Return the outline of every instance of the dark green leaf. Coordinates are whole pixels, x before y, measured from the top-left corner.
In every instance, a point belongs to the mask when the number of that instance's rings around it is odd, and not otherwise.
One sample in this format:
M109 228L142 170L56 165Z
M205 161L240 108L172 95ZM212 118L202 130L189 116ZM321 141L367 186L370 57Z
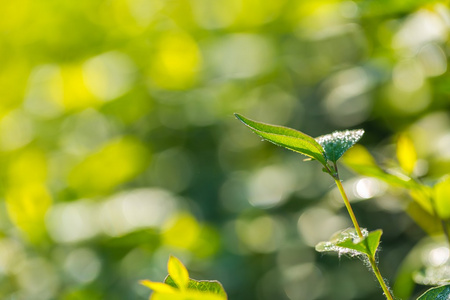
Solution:
M450 299L450 285L444 285L446 286L442 286L430 289L420 296L417 300L446 300Z
M302 154L317 160L324 165L327 165L327 161L324 154L324 150L320 144L313 138L299 131L289 128L281 126L275 126L251 120L239 114L235 114L236 118L248 127L254 132L263 138L277 145Z
M316 141L322 146L325 151L326 157L329 161L335 162L363 136L365 130L359 129L357 130L336 131L331 134L324 135L316 138Z

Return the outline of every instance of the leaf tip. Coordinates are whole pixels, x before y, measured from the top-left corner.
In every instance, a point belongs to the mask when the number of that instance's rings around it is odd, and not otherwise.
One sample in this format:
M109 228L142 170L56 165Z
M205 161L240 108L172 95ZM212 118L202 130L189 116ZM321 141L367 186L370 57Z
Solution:
M232 114L237 118L235 119L237 119L243 123L245 124L244 118L241 114L237 113Z

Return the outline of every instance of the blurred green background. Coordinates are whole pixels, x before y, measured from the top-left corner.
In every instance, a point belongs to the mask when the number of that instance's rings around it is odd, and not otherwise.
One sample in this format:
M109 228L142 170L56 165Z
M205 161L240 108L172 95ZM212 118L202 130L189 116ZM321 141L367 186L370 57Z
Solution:
M402 131L411 134L419 155L418 176L437 178L450 171L450 80L448 73L450 11L446 2L415 0L320 1L190 0L101 0L97 1L19 0L1 2L0 37L0 237L0 299L65 299L147 299L150 291L138 284L138 279L164 280L169 253L176 255L186 264L193 278L221 280L231 300L312 300L383 299L373 275L357 260L315 253L314 245L352 224L329 176L315 163L303 162L301 156L262 141L232 116L235 111L257 120L293 127L315 136L346 128L364 128L367 132L361 141L384 165L395 166L395 136ZM360 177L341 168L346 187L361 225L371 230L384 229L379 268L392 285L404 258L426 234L403 210L408 197L376 180ZM415 295L426 288L415 286Z

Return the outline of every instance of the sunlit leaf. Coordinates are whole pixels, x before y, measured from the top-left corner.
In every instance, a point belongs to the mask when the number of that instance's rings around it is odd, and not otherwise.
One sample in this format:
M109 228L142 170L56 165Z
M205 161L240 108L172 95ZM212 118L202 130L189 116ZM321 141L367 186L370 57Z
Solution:
M420 296L417 300L446 300L450 298L450 285L444 285L446 286L442 286L430 289Z
M186 289L188 285L189 281L189 276L188 272L186 268L181 262L179 259L173 256L170 256L168 263L168 272L170 276L176 284L180 289Z
M289 128L281 126L276 126L254 121L247 118L239 114L235 114L236 118L246 125L254 132L263 138L277 145L305 155L317 160L324 165L327 164L322 146L313 138L299 131Z
M198 291L211 293L219 295L226 299L227 296L225 291L221 283L215 280L199 280L189 279L188 290L194 290ZM165 280L164 282L169 285L173 287L177 287L176 283L174 281L170 275L168 275Z
M435 185L434 190L434 201L436 208L437 213L441 219L447 220L450 219L450 176L447 176L446 178Z
M173 256L170 256L168 264L168 270L169 274L165 279L164 283L145 280L140 281L141 284L153 290L153 292L150 298L152 300L227 300L227 296L223 287L219 282L214 280L210 281L206 280L202 280L198 281L190 278L187 270L180 260Z
M398 161L402 169L408 174L412 174L417 161L417 156L415 148L413 143L411 139L402 133L399 137L397 141L397 150L396 152Z
M360 140L364 133L364 130L358 129L359 130L354 130L338 131L322 136L316 138L316 141L322 146L325 151L326 157L329 161L335 162L349 149L356 143Z
M364 237L363 241L360 239L355 229L352 228L339 232L333 236L330 240L326 242L322 242L316 245L316 251L321 252L336 252L339 254L348 254L352 256L357 255L366 254L372 256L376 253L379 243L382 232L382 230L373 231L369 233L365 228L361 230Z

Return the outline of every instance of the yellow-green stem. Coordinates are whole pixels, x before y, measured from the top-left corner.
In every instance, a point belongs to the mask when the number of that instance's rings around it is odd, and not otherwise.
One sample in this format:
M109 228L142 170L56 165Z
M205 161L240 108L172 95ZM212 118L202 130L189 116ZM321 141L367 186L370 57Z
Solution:
M355 216L349 201L342 184L338 176L334 178L337 186L343 199L345 205L347 209L354 226L360 239L362 239L364 238L361 231L360 227Z
M371 265L373 271L384 293L384 294L388 300L393 300L393 298L389 290L384 281L377 265L373 256L369 256L369 261Z
M353 211L338 174L337 171L337 166L335 165L336 174L333 177L342 197L351 219L355 228L360 239L364 239L359 225ZM385 297L389 300L394 300L386 284L383 279L375 260L375 254L368 256L372 269L384 293Z

